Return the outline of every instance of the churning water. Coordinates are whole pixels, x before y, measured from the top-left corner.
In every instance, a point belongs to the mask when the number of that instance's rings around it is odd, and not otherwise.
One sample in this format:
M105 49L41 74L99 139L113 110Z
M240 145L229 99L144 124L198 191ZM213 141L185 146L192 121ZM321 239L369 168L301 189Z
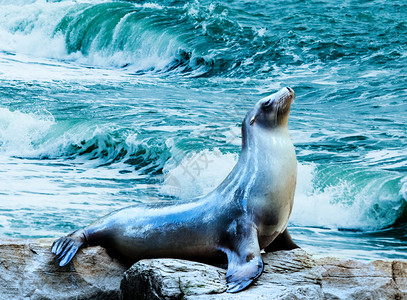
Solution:
M249 0L211 1L207 0L91 1L0 0L0 235L30 238L60 236L85 225L112 210L134 203L198 196L216 187L233 167L240 152L240 125L246 112L258 99L288 85L296 91L297 98L292 107L289 127L299 160L298 180L293 213L288 227L299 245L311 251L360 258L407 258L407 5L405 1L366 0L348 1L323 0L253 1Z

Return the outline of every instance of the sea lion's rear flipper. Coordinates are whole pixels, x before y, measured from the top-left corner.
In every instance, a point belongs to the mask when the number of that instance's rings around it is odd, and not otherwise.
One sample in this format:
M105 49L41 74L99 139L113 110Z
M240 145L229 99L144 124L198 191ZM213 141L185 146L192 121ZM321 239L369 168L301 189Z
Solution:
M54 242L51 249L52 253L56 254L58 258L59 262L59 266L64 266L68 264L72 259L74 257L78 250L84 246L84 242L83 242L75 237L71 236L67 236L59 239Z
M233 249L227 249L226 252L228 259L228 268L226 276L227 286L227 292L234 293L243 289L250 285L256 278L260 276L263 270L263 263L260 252L257 236L254 232L251 237L241 239L237 239L239 244Z
M296 248L300 248L292 239L288 231L288 229L284 229L286 230L278 236L270 245L265 248L265 252L272 252L280 250L291 250Z

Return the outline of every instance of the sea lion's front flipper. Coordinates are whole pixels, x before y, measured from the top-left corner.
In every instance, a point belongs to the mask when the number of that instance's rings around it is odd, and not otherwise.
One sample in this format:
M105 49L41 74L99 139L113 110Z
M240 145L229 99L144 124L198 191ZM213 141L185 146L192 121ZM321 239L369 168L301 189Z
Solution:
M260 276L263 270L263 262L261 256L257 235L254 231L250 237L245 237L241 239L238 239L238 245L236 245L235 249L227 249L226 252L228 259L228 270L226 275L227 287L227 292L234 293L243 289L250 285L256 278Z
M278 236L272 243L265 248L265 252L272 252L280 250L291 250L299 247L292 239L288 231L288 229L284 229L286 230Z
M79 249L83 247L85 243L83 239L74 234L77 232L75 232L72 234L61 238L55 241L54 242L50 251L56 255L57 255L59 262L59 266L64 266L68 264L72 259L75 255Z

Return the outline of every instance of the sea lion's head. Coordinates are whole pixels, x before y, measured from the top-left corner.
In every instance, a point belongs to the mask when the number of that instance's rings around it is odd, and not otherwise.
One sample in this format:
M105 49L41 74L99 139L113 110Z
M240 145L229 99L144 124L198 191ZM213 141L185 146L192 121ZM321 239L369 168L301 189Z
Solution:
M291 105L294 100L295 96L293 89L286 87L279 91L258 101L253 108L253 109L248 112L243 122L242 131L242 146L245 147L249 140L254 140L253 137L258 136L259 132L255 129L264 129L267 131L273 131L274 129L287 128L287 124Z
M257 126L269 129L275 128L281 126L286 126L287 124L291 105L294 100L295 96L293 89L286 87L279 91L258 101L254 107L246 116L244 123L244 127Z

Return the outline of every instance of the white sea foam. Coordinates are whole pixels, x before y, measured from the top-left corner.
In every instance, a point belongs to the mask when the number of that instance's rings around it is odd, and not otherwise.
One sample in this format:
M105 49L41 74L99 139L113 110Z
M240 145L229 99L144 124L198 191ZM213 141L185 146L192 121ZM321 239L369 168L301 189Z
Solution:
M224 154L216 149L213 151L204 150L197 153L192 153L178 160L179 155L173 152L173 156L164 168L165 180L161 190L162 193L183 199L197 197L208 193L217 187L220 183L230 172L233 168L238 158L237 154L228 153ZM174 148L173 151L177 152Z
M84 142L89 141L95 143L100 147L94 151L100 152L106 150L103 146L109 129L103 128L85 121L67 125L63 122L56 122L53 116L48 111L43 111L36 113L25 113L18 111L12 111L6 108L0 107L0 154L7 156L12 156L32 158L39 158L43 157L54 158L58 158L67 154L67 150L71 145L83 146L87 146ZM87 162L89 167L93 164L97 166L100 162L89 160L86 156L83 160Z
M97 126L80 128L81 124L68 128L61 128L67 131L57 129L58 126L65 126L62 124L58 124L50 113L46 111L42 111L37 113L25 113L18 111L12 111L6 108L0 108L0 153L4 155L22 157L58 157L64 150L68 146L74 144L78 144L86 138L91 138L99 133L100 129Z
M359 181L352 178L344 179L340 180L338 184L326 186L322 189L315 186L313 182L317 176L324 176L323 172L317 171L317 166L314 164L300 164L298 178L295 200L291 221L294 225L304 226L321 227L335 229L346 229L377 230L392 225L399 216L402 203L400 199L402 191L398 192L391 189L385 186L400 179L391 174L387 174L375 177L367 181Z
M10 111L9 109L0 107L0 152L6 153L10 155L22 156L26 154L31 153L42 143L44 137L47 133L51 126L55 124L55 120L50 113L38 115L31 113L25 113L18 111Z
M0 18L3 22L0 22L0 49L4 51L15 52L29 55L36 57L61 58L66 54L64 37L57 35L53 38L53 31L59 22L73 3L68 1L50 4L42 1L20 4L16 3L8 4L2 4L2 8L0 11Z

